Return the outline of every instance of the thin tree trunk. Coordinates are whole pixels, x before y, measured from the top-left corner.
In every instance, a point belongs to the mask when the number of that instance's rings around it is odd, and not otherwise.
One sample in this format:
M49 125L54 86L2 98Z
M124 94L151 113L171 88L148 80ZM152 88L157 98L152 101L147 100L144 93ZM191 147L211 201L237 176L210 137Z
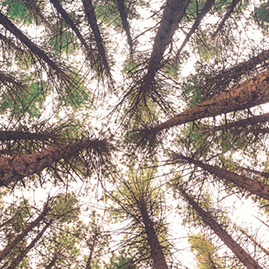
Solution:
M75 24L74 22L64 9L58 0L50 0L50 1L59 13L63 17L65 21L71 28L75 34L76 34L82 45L85 49L87 53L87 59L90 59L91 53L92 55L93 48L90 48L86 41Z
M6 16L0 12L0 23L19 40L25 45L28 47L31 52L39 58L46 62L49 66L51 68L56 71L57 74L62 73L63 75L63 72L55 62L51 60L49 56L35 44L19 29L9 20L7 16Z
M48 265L47 267L46 265L46 269L51 269L54 265L56 262L58 258L58 252L56 252L53 258L49 264Z
M126 8L125 10L124 0L117 0L117 2L118 10L119 10L122 23L122 25L126 33L127 39L128 44L130 48L130 52L131 60L133 55L134 50L133 47L133 43L131 35L129 23L127 17Z
M262 269L262 267L243 249L227 232L213 217L209 212L207 212L200 207L185 191L181 186L176 186L176 187L185 199L193 208L199 215L202 219L204 223L210 227L215 233L225 244L237 257L241 262L243 264L249 269Z
M19 242L34 228L42 221L50 209L48 205L45 205L45 206L40 215L32 222L28 225L26 227L24 231L23 231L12 241L1 251L0 252L0 261L8 255L11 250L15 247L16 247Z
M227 92L223 92L218 95L211 98L187 110L160 124L154 127L149 131L156 132L186 123L201 119L208 117L212 117L223 114L248 108L254 107L254 106L266 103L269 101L269 74L267 70L253 78L249 79L241 84L236 86L232 88Z
M258 242L251 236L242 228L239 226L235 224L234 226L236 230L240 231L243 234L249 239L266 254L268 255L269 258L269 251L266 249Z
M223 17L216 30L212 36L212 39L213 37L214 39L217 34L223 27L226 21L230 16L236 6L241 0L233 0L229 7L228 7L227 11Z
M154 268L159 269L168 269L168 268L163 251L155 231L153 223L148 214L147 208L145 202L143 198L141 198L139 202L139 205L141 212L143 223L145 227L146 232L149 245L150 245L151 251L151 257L153 261L153 264Z
M211 127L210 129L204 129L204 131L213 131L226 130L230 129L234 127L236 128L250 126L261 123L269 122L269 113L264 113L266 114L250 117L252 118L245 118L247 119L240 120L233 122L228 123L218 126Z
M43 235L45 232L49 227L53 221L51 221L47 223L46 224L43 228L38 234L32 241L17 257L11 264L7 269L13 269L17 268L18 265L27 254L35 245Z
M97 239L97 234L95 234L94 237L90 250L90 251L87 261L86 268L84 269L90 269L91 267L91 263L94 250Z
M108 76L111 78L110 69L108 62L107 57L103 43L102 37L98 26L97 19L95 14L94 9L92 2L92 0L82 0L83 5L84 7L84 11L87 18L89 24L92 30L95 40L97 46L98 52L101 58L106 71Z
M214 4L215 0L207 0L204 6L200 12L198 14L195 21L190 30L187 34L185 38L176 55L176 58L178 58L181 52L185 46L191 36L196 30L198 27L200 23L204 17L208 12L212 6Z
M248 191L252 194L254 194L262 198L269 200L269 185L263 183L244 176L241 176L233 172L219 168L219 167L207 164L189 157L184 156L181 154L176 154L175 157L177 159L184 160L199 167L223 180L224 181L228 181L241 188Z
M71 157L81 151L81 150L90 148L98 153L102 150L102 147L106 147L106 140L83 140L82 141L72 144L66 146L58 147L54 147L35 153L27 155L14 157L0 157L0 186L8 186L11 182L16 182L24 177L37 173L41 172L45 168L46 168L62 159Z

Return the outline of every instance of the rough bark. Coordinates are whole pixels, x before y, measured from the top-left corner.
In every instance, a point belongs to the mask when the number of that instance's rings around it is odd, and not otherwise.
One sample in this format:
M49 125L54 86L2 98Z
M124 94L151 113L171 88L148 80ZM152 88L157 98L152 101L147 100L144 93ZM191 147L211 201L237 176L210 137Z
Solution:
M262 267L234 240L231 236L213 217L210 213L204 210L194 201L192 197L189 196L186 192L181 186L180 186L175 187L179 190L181 194L185 199L193 208L199 215L202 219L204 223L210 227L214 232L225 244L237 257L240 261L243 264L249 269L262 269Z
M117 4L121 19L122 23L122 25L126 33L127 39L128 44L130 48L130 53L131 59L134 51L133 47L133 43L131 35L130 28L129 24L125 7L124 2L124 0L117 0Z
M168 269L168 268L163 251L155 231L154 226L154 225L148 214L148 210L147 209L146 204L143 198L141 198L139 202L139 206L144 226L146 231L148 242L150 246L151 252L151 257L153 261L153 264L154 268L159 269Z
M65 21L71 28L75 34L76 34L82 45L85 49L88 55L87 59L88 59L92 58L89 56L92 54L93 48L92 48L89 46L77 27L74 22L64 9L58 0L50 0L50 2L51 2L58 12L63 17Z
M177 159L183 160L188 162L189 163L193 164L214 175L225 182L226 181L230 182L239 187L245 190L262 198L269 200L269 185L257 181L252 179L245 176L242 176L224 169L218 167L213 165L206 164L202 162L189 157L183 156L182 154L178 154L174 156Z
M211 98L193 107L188 109L183 112L164 122L152 128L151 131L156 132L176 126L189 122L208 117L212 117L226 113L232 112L249 108L254 107L254 106L267 103L269 100L269 75L268 70L264 72L259 74L255 77L247 80L239 85L232 88L227 92L223 92L218 95Z
M84 11L91 29L93 29L92 30L95 40L97 46L98 52L101 58L105 69L109 77L111 78L110 69L108 62L107 57L103 43L103 41L99 28L94 10L93 3L92 5L92 0L82 0L83 5L84 7Z
M7 269L13 269L17 268L18 265L27 254L35 245L43 235L45 232L50 226L53 221L51 221L47 223L46 224L38 234L26 248L22 251L10 265Z
M11 182L16 182L24 177L35 174L40 172L44 169L55 163L60 160L71 157L82 150L89 148L98 151L104 146L106 146L106 140L82 140L82 141L65 146L59 147L54 147L46 149L40 152L22 156L10 157L0 157L0 186L8 186Z
M215 0L207 0L204 6L200 12L198 14L196 18L194 23L193 23L192 27L188 33L187 34L185 38L176 55L176 58L178 58L181 52L189 40L189 39L191 36L196 30L204 17L208 12L212 6L214 4Z
M38 217L32 222L28 225L27 225L25 230L23 231L12 241L0 252L0 261L8 255L11 250L15 247L16 247L19 242L34 228L39 225L39 224L44 218L50 209L48 205L45 205L44 209L42 211Z
M223 27L225 23L230 16L236 6L241 0L233 0L229 7L228 7L227 11L221 20L216 30L212 36L213 39L217 34Z

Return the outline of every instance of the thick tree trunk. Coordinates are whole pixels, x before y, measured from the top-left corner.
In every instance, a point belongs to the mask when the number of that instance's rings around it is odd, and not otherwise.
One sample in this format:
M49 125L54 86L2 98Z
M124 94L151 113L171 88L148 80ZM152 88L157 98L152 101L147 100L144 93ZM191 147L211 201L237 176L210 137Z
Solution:
M154 268L159 269L168 269L168 268L163 251L155 231L153 223L148 214L146 204L143 198L141 198L139 202L139 207L141 211L142 220L145 227L146 232L149 245L150 245L151 253L151 257L153 261L153 264Z
M213 39L217 34L223 27L226 21L230 16L236 6L241 0L233 0L229 7L228 7L227 11L223 17L216 30L212 36Z
M17 268L18 265L27 254L35 245L43 235L45 232L49 227L53 221L51 221L47 223L46 224L43 228L38 234L32 241L17 257L11 264L7 269L13 269Z
M177 59L178 58L181 52L189 40L189 39L194 32L195 32L198 27L200 23L204 17L208 12L212 6L214 4L215 0L207 0L204 6L200 12L198 14L195 21L190 30L187 34L185 38L176 55Z
M107 145L105 140L82 140L82 141L72 144L66 146L58 147L54 147L35 153L27 155L14 157L0 157L0 186L8 186L10 183L15 182L27 176L37 173L41 172L45 168L46 168L60 160L71 157L79 152L84 149L88 149L89 148L97 152Z
M98 52L102 60L102 62L109 77L111 78L110 69L108 62L107 57L103 43L103 40L98 26L97 19L95 14L94 9L92 2L92 0L82 0L83 5L84 7L84 11L91 29L93 29L92 30L95 40L97 46Z
M88 59L92 58L90 57L94 49L89 46L84 38L77 27L74 22L64 9L58 0L50 0L50 1L56 9L61 16L63 17L65 21L71 28L75 34L76 34L82 45L85 49L87 53L88 57L86 58Z
M184 156L180 154L176 154L174 158L187 161L187 162L199 167L223 180L224 182L227 181L232 183L238 187L243 189L262 198L269 200L269 185L257 181L252 179L245 176L241 176L233 172L219 168L219 167L207 164L189 157Z
M44 209L43 210L39 216L32 222L26 226L26 229L22 232L12 241L1 251L0 252L0 261L7 255L8 255L11 250L15 247L16 247L19 242L34 228L39 225L39 224L44 218L50 209L48 205L45 205Z
M126 8L125 10L124 0L117 0L117 4L121 19L122 23L122 25L126 33L127 39L128 44L130 48L130 52L131 60L133 55L134 50L133 47L133 43L131 35L129 23L127 17Z
M201 119L208 117L213 117L219 115L252 107L269 102L269 74L267 70L253 78L249 79L241 84L232 88L227 92L223 92L218 95L211 98L191 108L156 126L151 129L152 132L156 132L186 123Z
M185 191L181 186L176 186L176 187L185 199L193 208L199 215L202 219L204 223L210 227L215 233L225 244L237 257L241 262L243 264L249 269L262 269L262 267L243 249L227 232L213 217L209 212L207 212L200 207Z

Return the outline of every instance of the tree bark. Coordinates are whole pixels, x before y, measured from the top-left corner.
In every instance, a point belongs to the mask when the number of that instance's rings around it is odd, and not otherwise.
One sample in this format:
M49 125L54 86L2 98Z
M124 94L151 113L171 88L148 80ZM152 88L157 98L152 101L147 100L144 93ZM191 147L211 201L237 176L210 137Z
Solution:
M8 255L9 253L26 235L42 221L50 209L48 205L45 205L45 206L43 210L39 216L32 222L28 225L27 225L25 230L23 231L12 241L0 252L0 261Z
M189 157L184 156L181 154L176 154L175 157L177 159L184 160L199 167L223 180L224 182L227 181L232 183L238 187L243 189L262 198L269 200L269 185L257 181L252 179L245 176L241 176L233 172L219 168L219 167L207 164Z
M141 211L142 220L145 227L146 232L151 251L151 257L153 261L153 264L154 268L159 269L168 269L168 268L163 251L155 231L154 226L154 225L148 214L146 204L143 198L140 198L139 203L139 207Z
M264 72L259 74L255 77L250 79L232 88L227 92L223 92L218 95L211 98L193 107L188 109L181 113L166 121L162 123L157 125L151 129L152 132L156 132L186 123L201 119L208 117L212 117L223 114L248 108L254 107L254 106L267 103L269 100L269 75L268 70Z
M74 22L64 9L58 0L50 0L50 1L56 9L61 16L63 17L65 21L71 28L75 34L76 34L82 45L85 49L87 53L87 59L88 59L92 58L90 57L93 51L93 48L89 48L91 47L89 46L77 27Z
M84 149L89 148L97 152L101 151L103 147L107 146L105 140L82 140L82 141L72 144L66 146L58 147L54 147L46 149L40 152L22 156L10 157L0 157L0 186L8 186L11 182L16 182L24 177L35 174L40 172L54 163L62 159L68 158L74 155Z
M181 52L185 46L191 36L196 30L198 27L200 23L204 17L208 12L212 6L214 4L215 0L207 0L204 6L200 12L198 14L192 27L188 33L187 34L182 44L177 52L176 57L177 58L178 58Z
M83 5L84 7L84 11L91 29L93 29L92 30L95 40L97 46L98 52L101 58L106 71L108 76L111 78L110 69L108 62L107 57L103 43L103 40L98 26L97 19L95 14L94 9L92 2L92 0L82 0Z
M213 217L209 212L207 212L200 207L185 191L181 186L176 186L176 187L185 199L193 208L199 215L202 219L204 223L210 227L215 233L225 244L238 258L241 262L243 264L249 269L262 269L262 267L243 249L227 232Z
M27 254L35 245L43 235L45 232L49 227L53 221L51 221L47 223L46 224L43 228L38 234L32 241L17 257L11 264L7 269L13 269L17 268L18 265Z

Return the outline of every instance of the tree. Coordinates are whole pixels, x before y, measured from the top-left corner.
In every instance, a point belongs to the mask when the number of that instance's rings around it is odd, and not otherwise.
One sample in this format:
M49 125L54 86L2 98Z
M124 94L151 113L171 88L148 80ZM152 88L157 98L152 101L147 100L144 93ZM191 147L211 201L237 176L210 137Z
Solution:
M0 248L1 266L8 268L125 268L150 267L159 268L195 266L183 254L190 251L200 267L224 268L226 261L222 246L217 245L220 240L231 249L229 265L251 268L269 267L266 241L261 245L252 232L257 230L257 238L267 226L269 190L268 177L268 123L269 83L268 4L263 0L258 3L245 0L167 0L159 1L137 0L3 0L0 15L0 210ZM249 229L258 225L248 216L243 216L239 211L236 222L227 211L226 216L240 228L240 221L246 221L245 228L232 231L231 224L224 221L223 214L216 210L223 202L227 208L244 201L256 209L252 214L261 221L259 229ZM178 201L173 197L175 187L191 208L190 215L180 214L175 205ZM184 216L191 227L209 227L206 232L174 229L179 223L184 222ZM175 174L179 174L181 184L175 186ZM192 213L201 221L192 221ZM190 237L189 245L183 240Z

